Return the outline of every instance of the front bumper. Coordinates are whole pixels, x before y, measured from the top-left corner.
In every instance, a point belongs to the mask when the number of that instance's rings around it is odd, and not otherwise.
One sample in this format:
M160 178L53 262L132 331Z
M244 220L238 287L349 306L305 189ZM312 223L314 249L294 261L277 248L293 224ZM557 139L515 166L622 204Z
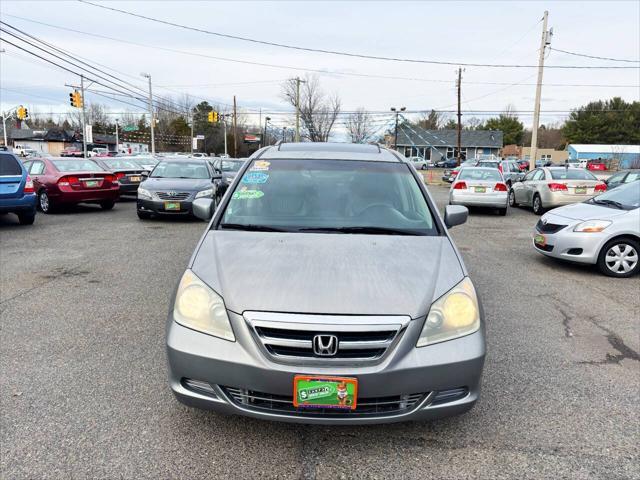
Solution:
M450 194L449 203L452 205L458 205L484 207L495 208L507 208L507 201L508 197L507 192L477 193L469 193L452 190Z
M608 233L603 232L595 233L573 232L573 228L580 222L573 221L572 224L557 232L552 234L540 232L538 229L534 229L533 234L532 243L536 251L546 256L578 263L591 264L596 264L601 248L605 244L609 237ZM545 241L544 244L538 244L535 240L537 235L542 235ZM553 219L548 220L554 223L560 221Z
M476 333L461 338L416 349L415 344L424 323L424 318L411 321L399 342L380 363L332 366L320 365L290 365L273 362L261 351L242 316L229 311L229 316L236 339L234 343L191 330L175 323L170 312L168 321L167 348L171 389L178 400L187 405L228 414L239 414L263 419L299 423L332 424L363 424L435 419L462 413L472 408L479 396L485 353L484 326ZM325 414L292 408L288 411L272 408L239 402L230 392L245 391L280 399L292 397L293 379L296 374L349 376L358 378L358 400L366 403L367 399L397 396L411 396L418 399L411 407L383 413L378 412L338 414ZM463 388L464 394L447 401L437 401L438 394ZM208 390L191 388L188 378L208 386Z
M156 215L181 216L192 215L192 200L180 201L151 200L138 198L137 201L137 211ZM180 210L167 210L164 206L168 203L180 203Z

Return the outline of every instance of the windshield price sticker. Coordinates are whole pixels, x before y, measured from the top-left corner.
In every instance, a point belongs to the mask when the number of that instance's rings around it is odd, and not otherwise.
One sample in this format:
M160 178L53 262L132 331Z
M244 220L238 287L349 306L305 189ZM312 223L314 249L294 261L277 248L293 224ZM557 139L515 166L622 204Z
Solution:
M265 171L269 169L270 163L271 162L258 160L256 161L255 161L251 168L252 171Z
M249 172L244 175L242 182L244 184L264 184L268 180L269 176L268 174L260 172Z
M244 187L242 189L233 193L232 199L242 200L240 199L258 199L264 196L264 192L257 190L249 190Z

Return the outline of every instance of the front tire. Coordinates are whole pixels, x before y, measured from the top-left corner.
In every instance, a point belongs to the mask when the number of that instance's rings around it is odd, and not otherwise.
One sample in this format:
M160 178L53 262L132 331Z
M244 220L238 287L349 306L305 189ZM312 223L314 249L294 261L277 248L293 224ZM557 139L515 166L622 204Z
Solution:
M532 204L533 208L533 212L537 215L542 215L545 211L545 209L542 204L539 194L535 194L533 198L533 202Z
M424 164L421 166L421 170L427 170L427 168L428 168L426 164Z
M640 244L635 240L628 238L618 238L610 241L602 248L598 257L597 265L602 274L609 276L620 278L626 278L632 276L640 271Z
M102 201L101 200L100 205L103 210L109 210L113 209L114 205L115 205L115 201L111 200L106 200L108 201Z

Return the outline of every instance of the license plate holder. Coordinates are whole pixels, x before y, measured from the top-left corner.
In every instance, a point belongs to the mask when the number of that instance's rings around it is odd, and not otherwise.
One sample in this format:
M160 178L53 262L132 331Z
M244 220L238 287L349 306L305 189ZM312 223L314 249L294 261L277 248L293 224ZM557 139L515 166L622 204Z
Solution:
M168 211L178 211L181 209L181 205L180 202L164 202L164 209Z
M84 183L85 187L89 188L93 188L98 187L99 182L96 180L86 180L88 181L84 181Z
M135 183L140 183L141 181L141 176L130 176L129 179L130 182Z
M474 192L477 193L486 193L486 187L482 186L477 186L475 187L474 188Z
M575 193L578 194L586 194L587 192L587 187L575 187Z
M316 409L334 409L347 411L356 409L357 404L358 386L358 382L357 378L349 377L325 376L299 375L295 375L293 383L293 404L295 408Z

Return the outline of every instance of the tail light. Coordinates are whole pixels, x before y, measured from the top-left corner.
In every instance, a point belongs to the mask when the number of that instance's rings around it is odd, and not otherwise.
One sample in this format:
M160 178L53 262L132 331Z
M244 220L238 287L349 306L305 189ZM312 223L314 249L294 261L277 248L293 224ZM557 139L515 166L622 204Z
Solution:
M551 192L555 192L568 191L567 185L566 184L556 183L550 183L549 182L548 187Z
M607 185L604 183L600 183L595 186L595 192L605 192L607 189Z
M453 189L467 189L467 185L466 182L462 181L458 182L456 182L453 187Z
M57 185L67 186L71 184L75 184L79 183L79 181L78 177L74 176L64 176L59 179L57 183L59 184Z
M27 177L24 189L24 193L35 193L34 185L33 182L29 176L27 176Z
M457 171L459 170L454 170L451 172L451 176L457 176L459 172Z
M125 173L121 172L117 172L115 175L115 180L120 180L120 179L125 177ZM107 174L106 178L112 177L114 176L108 175ZM112 179L111 181L113 181Z
M503 183L496 183L496 184L494 187L494 191L506 192L507 190L507 186Z

